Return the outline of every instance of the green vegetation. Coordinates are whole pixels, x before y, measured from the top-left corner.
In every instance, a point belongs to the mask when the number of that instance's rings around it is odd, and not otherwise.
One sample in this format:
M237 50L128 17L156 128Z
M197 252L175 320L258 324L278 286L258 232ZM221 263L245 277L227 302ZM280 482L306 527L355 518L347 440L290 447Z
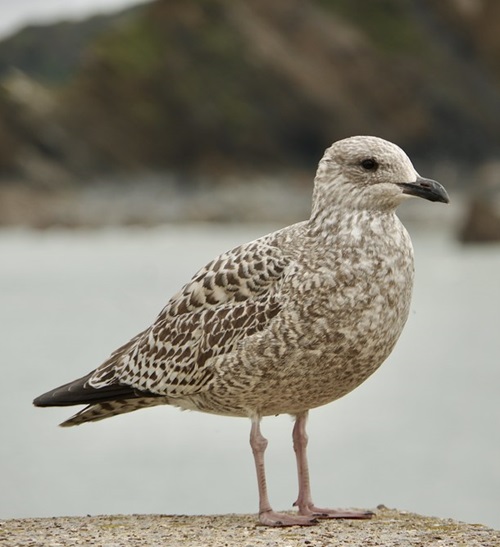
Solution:
M90 49L90 54L94 56L98 62L103 64L113 70L118 77L124 76L130 78L145 78L149 77L160 69L162 57L162 43L155 31L153 23L146 18L141 16L120 25L97 39Z
M119 16L113 15L96 16L78 23L62 21L51 25L32 25L27 27L0 43L0 77L6 76L13 67L19 68L26 74L45 84L52 85L58 85L67 84L81 66L82 52L102 34L106 32L116 21L118 17L125 17L134 15L138 10L134 8Z
M320 5L343 18L368 36L372 42L386 52L396 54L417 54L427 50L425 46L426 42L413 17L412 8L407 0L319 0Z

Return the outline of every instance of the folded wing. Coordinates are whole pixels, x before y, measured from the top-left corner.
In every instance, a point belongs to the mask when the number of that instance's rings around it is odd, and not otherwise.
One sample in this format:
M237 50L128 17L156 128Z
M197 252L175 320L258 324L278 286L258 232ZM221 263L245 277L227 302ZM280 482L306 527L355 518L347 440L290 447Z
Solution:
M272 241L262 238L224 253L201 269L168 303L151 326L114 352L108 360L88 375L53 390L35 399L34 404L38 406L64 406L78 404L90 404L78 416L86 414L90 420L103 419L105 407L114 415L141 407L164 403L170 398L190 396L207 388L213 376L212 359L230 352L248 337L265 329L281 309L280 296L281 282L291 262ZM73 425L71 418L65 425Z

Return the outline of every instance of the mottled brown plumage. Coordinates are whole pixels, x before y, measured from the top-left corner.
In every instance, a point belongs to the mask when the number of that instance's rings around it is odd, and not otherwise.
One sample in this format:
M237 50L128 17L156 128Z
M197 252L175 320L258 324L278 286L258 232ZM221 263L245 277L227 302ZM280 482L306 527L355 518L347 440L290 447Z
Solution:
M311 218L225 252L199 271L168 303L151 326L115 352L105 363L83 378L39 397L34 403L41 406L89 403L89 406L61 425L75 425L163 403L223 415L251 417L253 423L251 441L256 461L259 482L261 522L272 525L311 524L314 514L333 517L364 517L368 515L315 509L310 498L305 450L305 422L308 411L345 395L371 375L390 354L405 324L409 310L413 280L413 253L409 236L395 214L395 208L407 195L417 195L433 201L448 201L446 193L438 183L419 177L403 150L376 137L355 137L337 142L325 152L316 175ZM266 443L259 431L260 417L288 412L298 418L293 434L299 468L299 518L274 513L269 506L264 479L263 454Z

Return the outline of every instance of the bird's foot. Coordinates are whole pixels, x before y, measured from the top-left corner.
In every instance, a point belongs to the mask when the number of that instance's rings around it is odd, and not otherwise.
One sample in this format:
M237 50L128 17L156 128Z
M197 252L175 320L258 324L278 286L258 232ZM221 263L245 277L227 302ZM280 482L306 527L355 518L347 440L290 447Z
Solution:
M260 524L267 526L281 527L294 526L309 526L317 524L318 520L312 515L291 515L283 513L279 513L272 510L264 511L259 514L259 518Z
M319 519L369 519L373 517L374 513L370 511L358 510L349 510L337 509L319 508L311 504L301 506L297 503L293 504L299 506L299 515Z

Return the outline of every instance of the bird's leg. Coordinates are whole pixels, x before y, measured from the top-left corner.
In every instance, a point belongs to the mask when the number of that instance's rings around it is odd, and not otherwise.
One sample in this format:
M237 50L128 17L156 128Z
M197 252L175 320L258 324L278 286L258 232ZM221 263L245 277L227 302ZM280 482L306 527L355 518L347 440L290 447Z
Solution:
M341 518L364 519L371 518L374 513L367 511L351 511L332 509L319 508L314 505L311 494L310 481L306 450L308 439L306 431L307 412L297 415L293 431L293 444L296 457L298 474L299 490L298 498L293 505L298 507L299 515L312 516L318 518Z
M270 504L268 497L265 473L264 454L268 443L261 433L260 428L260 418L255 416L252 420L250 439L250 443L253 453L256 467L259 497L259 520L261 524L269 526L283 526L306 525L311 525L317 522L315 518L311 516L302 516L290 515L274 512Z

